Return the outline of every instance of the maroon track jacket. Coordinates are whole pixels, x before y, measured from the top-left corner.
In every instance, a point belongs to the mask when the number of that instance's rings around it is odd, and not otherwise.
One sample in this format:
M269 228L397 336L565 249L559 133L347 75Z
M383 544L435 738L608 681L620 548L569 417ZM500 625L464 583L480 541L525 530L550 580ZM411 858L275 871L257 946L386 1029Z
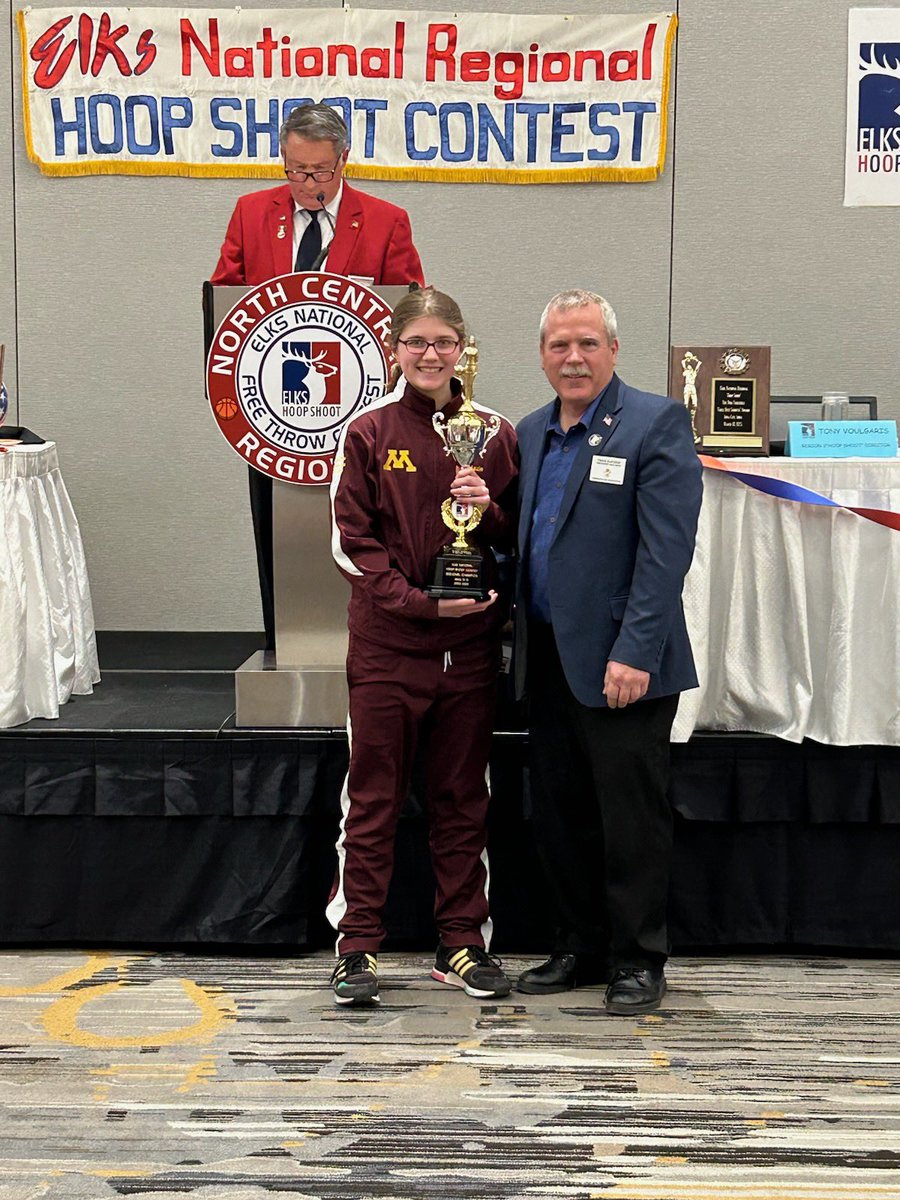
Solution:
M434 401L408 385L401 398L387 397L347 424L338 450L332 484L333 552L337 565L352 584L348 624L351 633L399 651L426 654L448 650L496 630L506 616L499 602L481 613L456 619L438 618L438 601L425 594L434 559L454 537L441 518L441 504L448 496L457 467L432 425ZM467 536L493 560L490 547L508 551L513 545L515 519L516 441L513 427L505 418L479 462L492 499L475 531ZM462 404L459 393L444 409L445 416L452 416Z

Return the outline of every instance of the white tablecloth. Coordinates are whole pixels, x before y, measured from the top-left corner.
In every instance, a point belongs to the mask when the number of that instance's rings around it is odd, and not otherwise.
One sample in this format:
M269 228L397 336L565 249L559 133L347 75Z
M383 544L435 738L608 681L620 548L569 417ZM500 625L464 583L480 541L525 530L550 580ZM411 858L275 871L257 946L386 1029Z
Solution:
M90 694L100 678L89 584L79 526L60 473L55 443L14 447L0 454L0 711L0 727L12 727L36 717L57 718L60 706L73 695Z
M761 732L797 742L806 737L831 745L900 744L900 533L846 511L772 498L715 470L706 470L696 552L684 591L685 610L701 686L682 695L672 739L685 742L694 729ZM784 478L845 504L900 511L900 460L854 460L730 459L736 469Z

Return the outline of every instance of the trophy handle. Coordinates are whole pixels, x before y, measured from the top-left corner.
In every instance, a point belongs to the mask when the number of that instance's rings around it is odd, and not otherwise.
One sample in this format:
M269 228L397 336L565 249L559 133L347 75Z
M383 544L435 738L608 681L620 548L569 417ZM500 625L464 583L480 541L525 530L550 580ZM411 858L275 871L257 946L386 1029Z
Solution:
M489 417L484 418L484 437L481 448L481 453L483 454L484 449L488 443L499 431L502 424L502 420L498 414L493 414Z
M444 449L445 455L451 455L451 449L447 439L448 433L445 422L445 417L443 411L439 410L434 413L432 419L432 424L435 431L441 439Z

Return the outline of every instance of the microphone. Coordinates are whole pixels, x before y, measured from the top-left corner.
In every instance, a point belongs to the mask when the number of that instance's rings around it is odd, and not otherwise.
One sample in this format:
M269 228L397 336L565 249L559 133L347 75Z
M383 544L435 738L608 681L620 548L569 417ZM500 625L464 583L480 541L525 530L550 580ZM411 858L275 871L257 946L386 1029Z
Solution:
M335 225L324 203L324 192L318 192L315 198L319 204L321 209L325 214L331 229L333 241L335 234ZM322 247L319 253L314 260L309 269L311 271L316 271L320 268L326 257L331 244L329 241L328 245ZM317 214L316 219L319 219Z

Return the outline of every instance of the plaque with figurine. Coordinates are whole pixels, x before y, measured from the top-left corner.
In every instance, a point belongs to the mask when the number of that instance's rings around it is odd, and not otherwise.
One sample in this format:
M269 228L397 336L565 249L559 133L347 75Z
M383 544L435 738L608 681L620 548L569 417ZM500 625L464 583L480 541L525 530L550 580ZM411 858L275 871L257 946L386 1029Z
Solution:
M767 346L744 346L733 344L727 346L674 346L670 348L668 394L685 405L690 416L694 442L699 453L727 456L754 455L763 456L769 454L769 415L771 348Z

